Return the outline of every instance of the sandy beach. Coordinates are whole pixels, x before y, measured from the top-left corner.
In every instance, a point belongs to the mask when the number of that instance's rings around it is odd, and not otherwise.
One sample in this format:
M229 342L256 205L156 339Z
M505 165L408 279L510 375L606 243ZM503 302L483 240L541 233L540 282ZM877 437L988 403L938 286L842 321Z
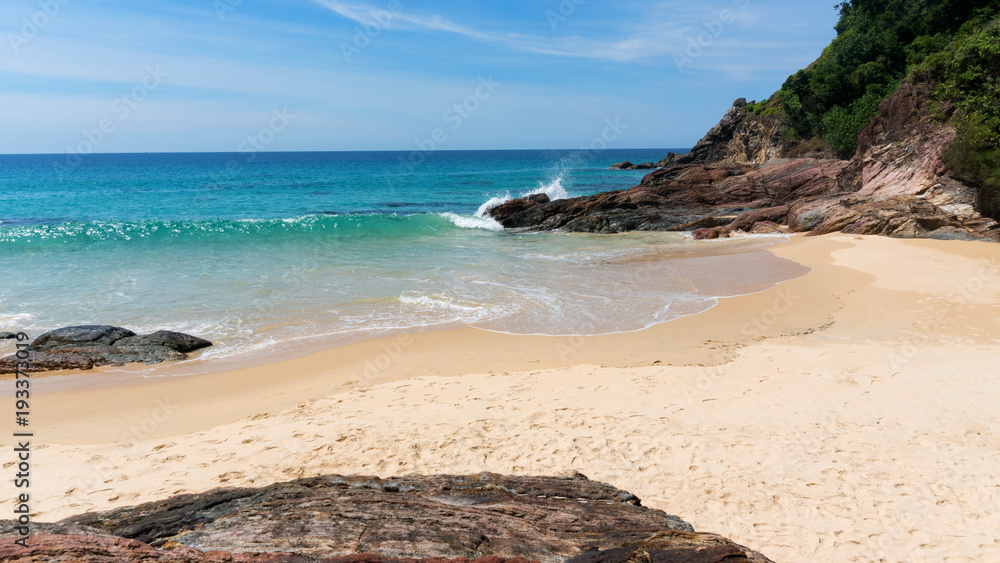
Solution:
M633 333L571 338L513 336L466 328L372 340L285 361L196 377L123 380L122 373L43 378L35 381L32 493L40 522L224 486L258 485L326 473L379 475L492 472L508 474L557 475L575 471L637 494L645 504L678 515L699 530L721 534L779 561L1000 561L1000 415L1000 359L1000 248L995 244L830 235L813 238L796 236L771 251L813 269L811 273L764 292L728 299L709 311ZM6 481L3 510L10 511L13 486ZM7 420L1 446L10 451L11 424Z

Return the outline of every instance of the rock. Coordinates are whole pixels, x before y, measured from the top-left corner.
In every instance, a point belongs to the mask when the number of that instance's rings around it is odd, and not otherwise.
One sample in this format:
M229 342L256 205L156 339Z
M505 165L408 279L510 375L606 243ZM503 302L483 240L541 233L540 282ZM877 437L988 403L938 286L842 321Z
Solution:
M9 538L0 543L0 560L45 561L168 561L200 561L204 551L222 559L233 554L234 561L304 561L343 556L364 557L350 561L377 561L355 553L371 552L382 558L424 558L499 557L481 563L497 563L517 557L548 563L583 557L596 561L616 561L624 551L646 550L652 561L684 561L769 562L764 556L713 534L695 533L688 523L661 511L645 508L633 494L582 477L508 477L486 473L469 476L411 476L389 479L329 475L254 488L221 489L100 513L83 514L58 523L61 528L38 528L29 550L14 546ZM0 523L0 531L8 536L13 522Z
M109 345L123 338L136 335L132 331L119 327L99 325L84 325L57 329L43 334L35 339L32 343L32 350L45 351L57 347L68 345L78 346L101 345Z
M785 124L779 116L758 115L748 110L746 100L742 98L736 100L717 125L712 128L687 154L668 153L667 157L657 163L657 167L664 168L687 164L761 165L782 158L803 158L830 159L836 156L820 139L793 139L782 133Z
M880 199L869 199L858 197L852 197L835 200L820 200L792 206L789 212L789 225L796 230L808 230L811 236L840 232L851 234L880 235L901 238L960 238L966 240L991 240L990 238L965 226L959 218L944 211L927 200L916 196L903 194ZM808 216L808 222L801 223L800 215Z
M550 202L550 198L547 194L543 193L539 193L535 194L527 195L526 199L532 202L541 204Z
M289 553L274 552L266 553L233 553L215 550L208 552L195 548L172 544L160 550L138 541L113 537L39 534L32 536L27 549L17 545L11 537L0 539L0 558L8 563L51 562L97 563L159 562L186 563L226 562L239 563L320 563L318 559ZM346 556L321 559L322 563L531 563L523 558L504 559L495 557L487 557L471 560L467 558L453 559L399 559L368 553L359 553Z
M540 204L519 199L507 202L491 210L489 214L506 228L522 228L609 233L633 230L680 230L729 224L736 217L748 211L780 207L785 201L844 191L837 176L847 165L847 161L806 159L795 159L778 162L764 167L687 165L658 170L644 177L640 185L625 191L615 191ZM773 221L783 219L768 215L758 219Z
M30 353L28 372L39 372L61 370L86 370L105 365L123 365L131 363L153 364L168 361L188 360L187 353L213 345L209 341L185 334L161 330L148 335L137 335L131 331L120 327L97 325L87 325L59 329L45 333L34 340L26 350ZM0 373L15 373L16 359L13 355L0 359Z
M652 162L648 162L639 164L634 164L629 161L625 161L619 163L613 164L609 169L618 170L636 170L651 169L656 167L656 164Z
M770 221L761 221L756 223L747 231L751 234L783 234L789 232L789 227Z
M26 371L30 373L61 370L89 370L95 367L94 357L86 354L47 352L37 352L30 355L30 366ZM13 355L0 359L0 374L6 374L15 373L15 359Z
M713 164L720 163L741 165L746 164L762 164L773 158L781 156L782 138L780 134L781 122L777 118L759 116L746 109L746 100L742 98L736 100L717 125L712 128L688 153L677 155L671 153L656 165L660 168L667 168L688 164Z
M135 346L139 347L148 346L162 346L183 353L187 353L212 346L212 342L186 334L176 332L161 330L148 335L128 337L116 342L115 345L120 347L129 346ZM546 201L549 199L545 196Z
M658 533L640 542L626 542L622 547L611 549L589 549L565 563L662 563L679 562L704 563L726 563L735 562L765 563L771 560L755 552L751 552L719 536L712 538L705 534L694 534L676 531Z
M694 240L712 240L720 238L728 238L729 232L723 227L713 227L709 228L701 228L693 231L691 234Z
M741 98L690 153L670 157L632 189L546 203L525 204L522 200L512 200L490 211L491 215L507 228L613 233L634 230L690 230L696 239L724 238L735 232L781 232L785 224L790 230L820 234L839 231L890 236L1000 241L1000 223L977 212L976 190L949 176L942 156L956 136L953 127L933 114L929 87L907 80L894 94L881 103L878 114L860 133L857 153L850 161L828 158L786 158L797 151L777 134L778 120L748 112Z

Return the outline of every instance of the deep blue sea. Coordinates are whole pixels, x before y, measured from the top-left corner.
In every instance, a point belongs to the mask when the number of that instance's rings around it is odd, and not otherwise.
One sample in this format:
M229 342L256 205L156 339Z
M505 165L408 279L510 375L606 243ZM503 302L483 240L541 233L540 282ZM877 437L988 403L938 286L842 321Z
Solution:
M0 330L42 331L77 324L116 324L141 332L163 328L189 332L216 342L203 359L269 354L302 343L327 346L418 327L464 325L522 334L591 334L635 330L712 307L718 297L758 291L802 272L762 251L776 241L772 237L698 243L679 233L611 235L505 232L484 210L505 199L543 191L555 200L637 185L646 171L609 171L614 161L659 161L670 149L602 151L443 151L422 155L400 152L91 155L72 163L63 155L0 156Z

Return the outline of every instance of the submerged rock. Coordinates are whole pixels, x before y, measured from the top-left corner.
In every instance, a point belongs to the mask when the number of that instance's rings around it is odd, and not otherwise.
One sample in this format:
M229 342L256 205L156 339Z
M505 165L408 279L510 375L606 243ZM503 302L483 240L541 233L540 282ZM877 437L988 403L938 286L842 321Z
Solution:
M137 335L132 331L120 327L101 325L85 325L57 329L43 334L35 339L26 350L30 353L28 372L38 372L60 370L86 370L105 365L123 365L131 363L155 364L165 361L175 361L188 359L188 353L213 345L209 341L186 334L161 330L148 335ZM11 373L15 371L16 357L8 356L0 360L0 373Z
M0 561L310 561L379 562L433 558L437 561L478 559L479 563L588 561L599 562L639 561L664 562L768 562L768 558L714 534L695 533L688 524L661 511L645 508L633 494L581 477L509 477L486 473L469 476L412 476L393 478L326 476L281 483L262 488L219 489L202 494L184 495L135 507L73 517L55 525L39 526L27 549L13 544L13 539L0 540ZM0 523L0 532L9 537L13 522Z
M629 161L625 161L611 165L609 169L616 170L640 170L656 168L656 163L652 162L648 162L639 164L634 164Z

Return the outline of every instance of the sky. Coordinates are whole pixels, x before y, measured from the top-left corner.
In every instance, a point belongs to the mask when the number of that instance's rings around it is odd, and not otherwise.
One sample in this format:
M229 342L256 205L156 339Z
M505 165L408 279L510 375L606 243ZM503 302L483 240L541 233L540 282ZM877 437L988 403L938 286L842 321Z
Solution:
M233 152L248 149L276 151L533 149L586 147L604 141L609 148L688 148L713 126L737 98L764 99L780 87L786 77L814 60L835 35L836 0L620 0L485 0L458 2L423 0L4 0L0 6L0 129L0 153Z

